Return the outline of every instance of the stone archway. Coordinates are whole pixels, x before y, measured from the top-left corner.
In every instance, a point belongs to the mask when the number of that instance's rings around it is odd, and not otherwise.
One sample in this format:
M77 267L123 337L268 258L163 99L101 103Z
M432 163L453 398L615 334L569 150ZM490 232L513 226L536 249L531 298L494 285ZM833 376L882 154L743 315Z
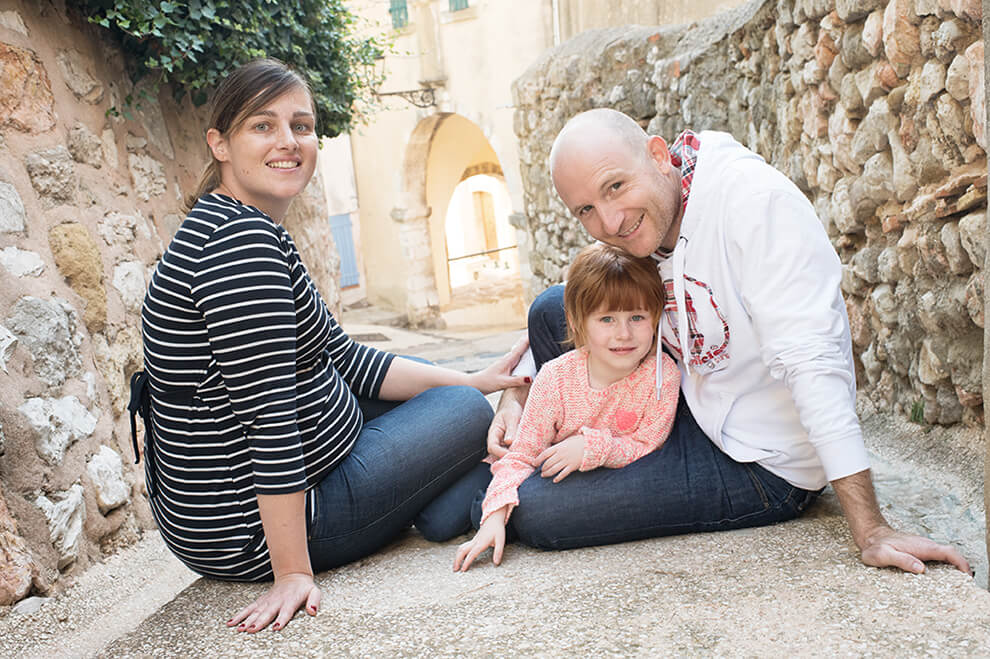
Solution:
M452 113L436 113L420 121L410 136L404 156L399 203L389 214L398 225L398 236L403 257L406 263L405 312L411 326L442 326L441 309L450 299L445 231L445 219L449 202L456 187L472 167L488 167L499 162L498 156L480 128L465 117Z

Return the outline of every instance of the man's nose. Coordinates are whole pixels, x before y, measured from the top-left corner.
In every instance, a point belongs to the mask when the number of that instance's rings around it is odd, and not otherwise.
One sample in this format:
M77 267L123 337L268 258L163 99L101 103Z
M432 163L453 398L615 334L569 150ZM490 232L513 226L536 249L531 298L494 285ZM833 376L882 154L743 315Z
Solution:
M618 235L622 226L624 218L624 213L620 208L613 204L602 204L600 211L602 217L603 227L608 235L613 236Z

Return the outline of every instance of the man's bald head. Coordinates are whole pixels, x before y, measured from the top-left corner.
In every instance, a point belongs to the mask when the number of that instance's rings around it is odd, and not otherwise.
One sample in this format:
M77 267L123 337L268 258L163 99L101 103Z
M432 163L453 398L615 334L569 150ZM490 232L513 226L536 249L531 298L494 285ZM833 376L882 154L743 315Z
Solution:
M549 159L551 178L558 167L567 161L568 155L574 145L579 143L586 147L596 144L622 145L638 158L647 158L647 147L648 135L632 118L621 112L607 108L599 108L580 113L569 120L557 135L552 146Z

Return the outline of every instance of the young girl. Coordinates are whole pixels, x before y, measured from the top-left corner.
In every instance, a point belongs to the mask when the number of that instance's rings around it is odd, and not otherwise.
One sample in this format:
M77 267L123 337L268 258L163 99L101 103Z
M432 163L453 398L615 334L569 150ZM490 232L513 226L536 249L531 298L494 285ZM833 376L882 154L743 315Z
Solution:
M494 546L493 563L500 564L510 515L518 503L517 488L542 464L541 477L553 477L556 484L575 471L589 471L599 467L620 468L657 449L668 436L674 420L681 376L673 360L664 353L658 378L656 331L664 299L662 284L654 262L648 258L637 258L604 243L584 248L570 267L564 296L569 340L576 348L545 364L533 382L515 440L509 452L491 466L493 477L483 501L480 529L472 540L458 547L453 570L466 571L481 551Z

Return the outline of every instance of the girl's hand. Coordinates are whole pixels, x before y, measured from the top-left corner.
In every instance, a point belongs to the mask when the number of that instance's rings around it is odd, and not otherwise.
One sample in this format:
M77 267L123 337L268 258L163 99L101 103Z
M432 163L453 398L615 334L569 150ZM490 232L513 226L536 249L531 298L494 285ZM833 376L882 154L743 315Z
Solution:
M236 627L237 631L254 633L263 629L274 620L273 631L278 631L284 628L299 609L305 607L307 613L312 616L316 615L321 599L321 593L310 574L292 573L276 578L274 583L267 593L239 612L225 624L229 627Z
M511 372L528 347L528 337L524 335L513 346L510 351L483 370L467 376L468 384L478 389L486 395L493 392L512 387L517 387L527 385L531 382L531 378L524 376L512 376Z
M505 541L505 520L507 507L503 507L497 511L493 512L485 521L473 539L460 545L455 556L453 567L454 571L467 571L478 555L489 547L494 547L493 554L493 563L498 566L501 562Z
M561 481L573 472L579 470L583 460L585 445L585 438L580 435L574 435L549 447L539 454L536 459L537 464L542 462L541 476L545 478L555 476L553 482L556 483Z

